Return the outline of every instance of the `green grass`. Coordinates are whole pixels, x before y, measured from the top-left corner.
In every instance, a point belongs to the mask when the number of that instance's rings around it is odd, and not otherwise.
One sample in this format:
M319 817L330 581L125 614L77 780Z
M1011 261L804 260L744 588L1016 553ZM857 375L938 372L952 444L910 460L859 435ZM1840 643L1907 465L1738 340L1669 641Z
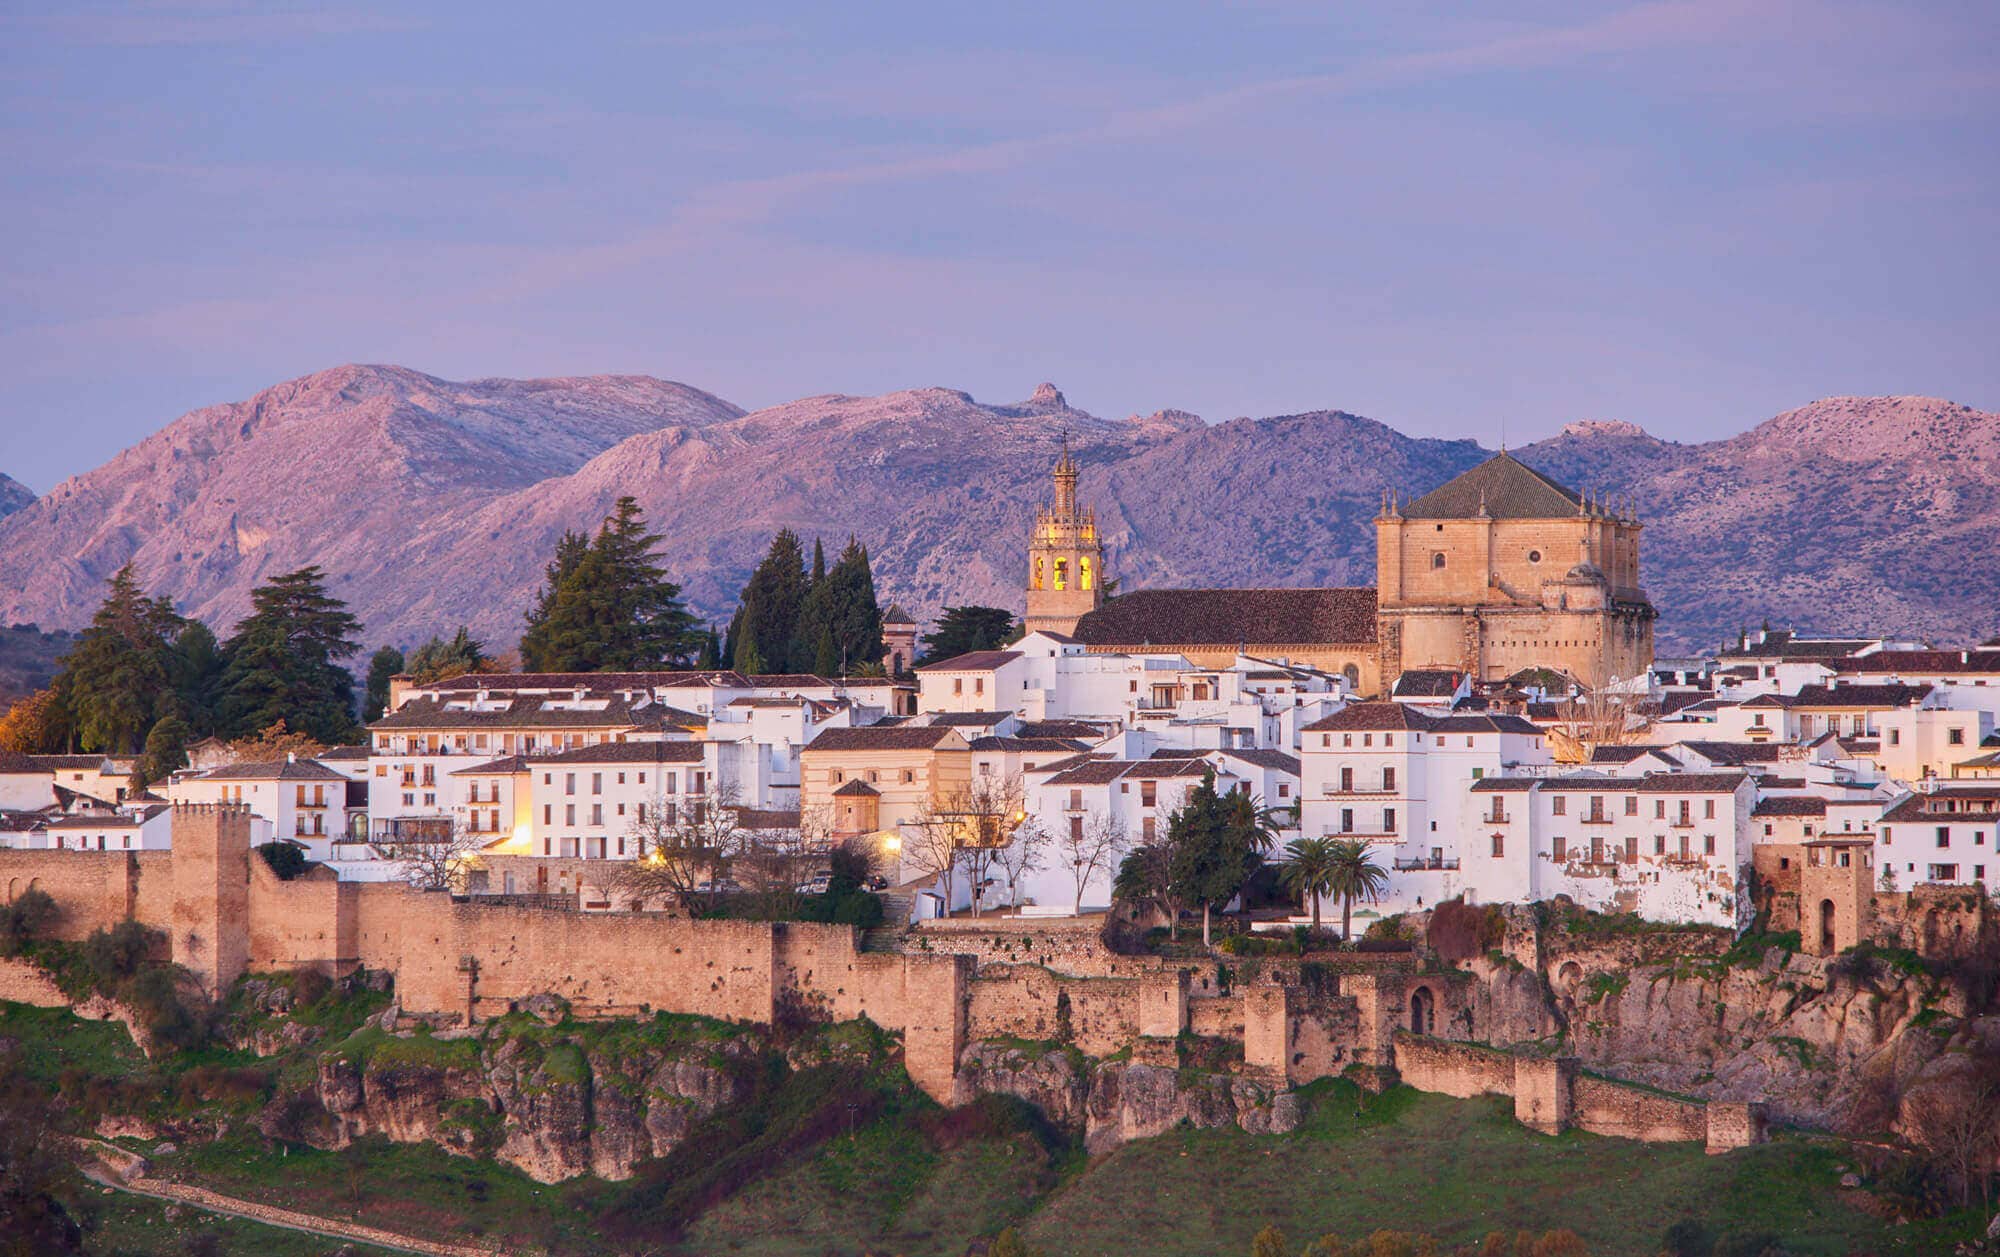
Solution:
M1473 1243L1492 1230L1568 1228L1584 1237L1594 1257L1651 1257L1666 1227L1681 1218L1700 1218L1717 1231L1774 1230L1799 1254L1950 1251L1945 1229L1936 1223L1893 1229L1836 1199L1836 1147L1789 1140L1711 1158L1694 1144L1643 1144L1571 1132L1551 1139L1516 1125L1508 1100L1462 1101L1399 1089L1356 1106L1357 1093L1346 1083L1322 1083L1309 1090L1313 1103L1305 1128L1293 1136L1255 1137L1236 1131L1180 1131L1120 1148L1059 1191L1028 1220L1024 1237L1050 1257L1134 1251L1133 1237L1144 1237L1144 1251L1166 1257L1246 1252L1257 1229L1272 1222L1298 1241L1330 1232L1353 1240L1380 1228L1428 1232L1449 1243Z
M203 1234L215 1235L223 1257L325 1257L344 1248L362 1257L386 1257L392 1250L206 1213L182 1205L179 1218L167 1218L168 1203L121 1193L100 1196L101 1189L91 1186L88 1202L78 1206L90 1228L85 1243L93 1254L175 1254L185 1252L190 1239Z
M19 1065L33 1081L52 1086L65 1067L76 1067L97 1075L123 1075L145 1067L144 1057L133 1044L124 1024L114 1021L88 1021L77 1017L67 1008L42 1008L0 1001L0 1037L20 1042Z

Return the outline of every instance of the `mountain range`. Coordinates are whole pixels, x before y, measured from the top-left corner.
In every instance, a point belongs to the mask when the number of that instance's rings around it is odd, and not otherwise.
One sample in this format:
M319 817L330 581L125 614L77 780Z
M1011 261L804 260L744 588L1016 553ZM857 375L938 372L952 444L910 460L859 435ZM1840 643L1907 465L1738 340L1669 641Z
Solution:
M1416 496L1490 455L1478 443L1408 437L1375 420L1333 410L1211 424L1178 410L1109 421L1074 408L1049 384L1017 404L980 403L962 391L925 387L866 398L826 394L749 412L692 386L640 376L450 382L401 367L343 366L183 416L103 465L0 517L0 621L69 628L87 621L111 572L130 559L148 587L226 632L261 578L316 562L365 623L367 643L411 643L465 623L497 650L510 647L559 534L593 526L620 494L635 494L662 540L660 555L698 613L720 621L773 532L786 524L835 548L853 533L870 549L880 593L926 618L948 603L1019 606L1025 537L1060 439L1068 437L1122 586L1371 584L1374 517L1385 489ZM1582 422L1513 453L1573 487L1634 499L1644 520L1643 579L1659 611L1662 651L1703 647L1761 621L1969 642L2000 629L2000 416L1934 398L1829 398L1774 417L1728 440L1676 444L1622 422Z

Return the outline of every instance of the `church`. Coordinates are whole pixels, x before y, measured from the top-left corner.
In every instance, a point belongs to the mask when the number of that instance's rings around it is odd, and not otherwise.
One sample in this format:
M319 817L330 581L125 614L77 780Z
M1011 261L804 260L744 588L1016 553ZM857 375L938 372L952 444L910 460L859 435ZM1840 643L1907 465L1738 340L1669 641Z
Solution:
M1239 654L1286 660L1341 674L1362 694L1381 694L1406 669L1459 669L1482 681L1499 681L1528 668L1552 668L1593 687L1642 674L1652 663L1654 610L1640 584L1639 522L1633 510L1579 494L1502 452L1419 498L1387 494L1376 518L1377 580L1374 588L1155 589L1103 594L1108 572L1095 514L1078 500L1078 466L1065 445L1053 471L1054 495L1036 517L1028 553L1026 628L1067 634L1096 651L1172 650L1205 667L1224 667Z

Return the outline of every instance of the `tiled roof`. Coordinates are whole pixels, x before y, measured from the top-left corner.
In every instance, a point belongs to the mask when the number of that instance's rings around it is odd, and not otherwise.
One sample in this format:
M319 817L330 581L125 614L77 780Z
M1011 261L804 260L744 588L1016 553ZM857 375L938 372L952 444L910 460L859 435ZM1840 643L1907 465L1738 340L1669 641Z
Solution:
M1224 750L1219 753L1263 768L1279 770L1296 776L1301 772L1301 764L1297 757L1272 748L1238 748Z
M503 710L475 711L448 707L440 700L427 697L412 698L394 712L390 713L368 726L373 731L485 728L533 729L546 728L632 728L657 714L643 710L638 716L624 700L612 695L601 709L548 709L542 697L526 696L511 699Z
M98 754L37 754L28 757L45 770L96 770L105 763L106 757Z
M1587 775L1572 776L1543 778L1541 783L1544 791L1571 792L1571 791L1608 793L1637 791L1644 786L1645 777L1595 777Z
M1118 779L1132 765L1130 761L1114 760L1089 760L1051 776L1045 784L1053 786L1092 785L1107 784Z
M1689 773L1649 773L1639 787L1642 792L1655 793L1733 793L1747 778L1744 773L1693 772Z
M628 741L606 743L535 756L533 764L659 763L701 763L706 743L694 741Z
M1921 821L1948 824L1958 822L1991 822L1995 816L1995 809L2000 807L2000 784L1968 787L1955 783L1951 788L1911 794L1898 802L1880 817L1883 823L1910 821ZM1946 810L1947 801L1959 804L1956 811ZM1969 808L1968 803L1977 805Z
M1545 731L1522 717L1509 714L1456 714L1434 719L1429 728L1436 733L1509 733L1542 736Z
M1794 708L1905 707L1920 701L1932 691L1929 685L1890 684L1854 684L1834 686L1803 686L1790 702Z
M1400 703L1379 701L1351 703L1339 711L1304 726L1302 731L1318 732L1333 731L1371 731L1428 730L1434 722L1434 718Z
M964 653L941 661L922 665L914 670L920 672L991 671L1023 657L1020 652L1008 650L983 650Z
M1016 736L1022 738L1066 738L1087 739L1101 737L1106 730L1105 726L1084 721L1072 720L1024 721L1017 726Z
M807 752L886 751L930 750L959 735L950 726L905 725L877 725L854 728L840 727L824 729L802 749Z
M789 830L798 828L801 821L800 810L766 809L739 807L734 809L738 827L752 830Z
M1137 779L1162 779L1205 775L1213 768L1206 759L1197 757L1150 759L1128 763L1125 776Z
M0 774L41 773L51 771L49 767L37 762L36 758L16 751L0 748Z
M1791 697L1775 694L1763 694L1756 697L1746 700L1739 704L1744 709L1758 708L1763 709L1773 708L1786 709L1795 704Z
M975 712L943 712L929 714L928 719L929 724L965 728L979 728L996 726L1006 720L1014 713L1001 711L979 711Z
M198 774L199 780L270 780L293 781L347 781L346 776L309 759L246 762L220 766Z
M1531 777L1487 777L1475 782L1471 788L1475 792L1525 792L1531 789L1539 779Z
M908 624L914 626L916 622L915 618L911 616L898 603L892 603L882 612L882 623L886 625L891 624Z
M1116 647L1218 645L1302 646L1332 644L1368 644L1376 642L1376 591L1372 587L1313 589L1156 589L1125 592L1080 619L1075 636L1088 645Z
M369 747L358 745L344 745L330 748L312 757L322 762L337 761L365 760L369 758L371 752Z
M1483 513L1491 518L1558 518L1578 516L1582 502L1579 495L1542 473L1526 466L1504 451L1400 508L1401 516L1412 519L1473 519Z
M873 786L856 777L835 789L832 793L836 796L858 797L877 796L880 792Z
M1454 670L1421 669L1404 671L1393 684L1391 694L1403 697L1448 697L1455 693L1462 679L1462 673Z
M691 672L655 671L614 672L574 672L466 674L416 687L418 691L537 690L568 691L580 688L596 692L717 685L735 688L747 687L748 683L742 674L730 669Z
M464 768L453 770L448 776L462 776L503 775L526 771L529 761L528 757L517 754L496 759Z
M1643 745L1600 745L1592 747L1591 762L1601 764L1621 764L1628 763L1656 749L1655 747Z
M1862 656L1842 659L1832 664L1836 672L1847 674L1947 674L2000 673L2000 650L1982 649L1970 651L1927 650L1923 651L1881 651Z
M1758 763L1775 763L1781 758L1779 745L1700 740L1687 740L1676 744L1715 764L1734 766Z
M1780 817L1817 817L1826 815L1827 801L1821 796L1771 796L1758 799L1752 815L1759 818Z
M971 746L974 751L1075 753L1087 749L1087 743L1078 739L1042 737L1006 737L989 735L972 739Z

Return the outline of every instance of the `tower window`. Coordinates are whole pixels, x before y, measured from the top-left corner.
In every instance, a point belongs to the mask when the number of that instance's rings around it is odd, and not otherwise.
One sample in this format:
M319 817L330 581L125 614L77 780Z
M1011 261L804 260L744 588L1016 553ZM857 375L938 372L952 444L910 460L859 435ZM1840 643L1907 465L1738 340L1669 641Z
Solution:
M1446 563L1445 555L1441 552L1435 552L1431 558L1431 567L1435 570L1440 570L1444 568Z
M1093 574L1091 561L1088 556L1080 556L1079 561L1079 589L1086 591L1091 590L1093 585Z
M1541 562L1542 556L1540 550L1530 550L1527 555L1528 561L1532 564L1537 564Z
M1068 569L1067 560L1063 558L1057 558L1054 563L1054 589L1060 591L1066 589Z
M1044 588L1044 559L1038 555L1034 560L1033 577L1033 588L1039 590Z

